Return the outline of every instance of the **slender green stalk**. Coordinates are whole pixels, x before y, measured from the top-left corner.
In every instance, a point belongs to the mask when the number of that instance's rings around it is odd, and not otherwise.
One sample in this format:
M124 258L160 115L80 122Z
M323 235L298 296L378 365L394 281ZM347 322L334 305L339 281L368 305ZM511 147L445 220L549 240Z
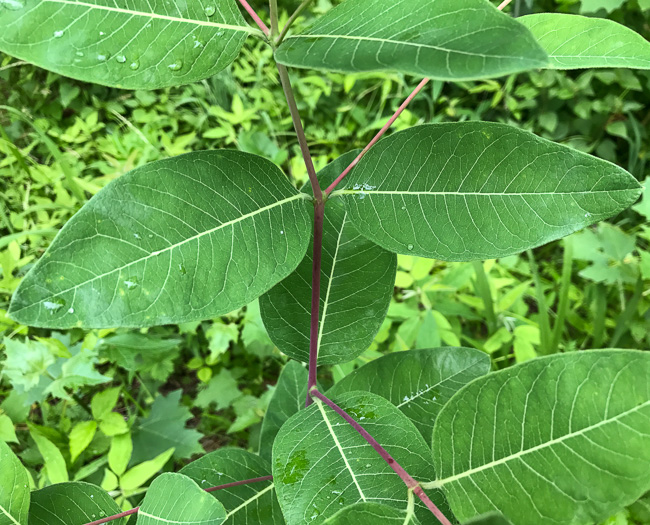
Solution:
M490 288L488 277L485 271L482 261L473 261L473 265L476 275L476 292L482 300L484 304L484 310L489 334L493 334L496 330L496 317L494 309L494 304Z
M552 334L552 338L549 349L549 353L554 353L558 351L559 344L564 331L565 321L569 303L569 292L571 284L572 271L573 267L573 246L570 237L564 240L564 248L562 274L561 279L557 314L553 328Z
M294 12L290 17L280 33L280 34L275 43L276 47L283 41L287 34L289 30L297 18L309 5L313 0L304 0L300 5Z
M605 286L601 283L598 283L595 288L595 306L593 327L593 338L591 346L595 349L601 348L602 346L605 334L605 325L607 306L607 294Z
M527 250L527 253L535 286L536 296L536 300L538 308L540 333L540 350L543 355L548 355L550 348L550 342L552 337L548 310L546 301L537 264L532 250Z
M269 38L272 43L279 31L278 12L277 0L270 0L269 7L270 5L270 19L271 21Z

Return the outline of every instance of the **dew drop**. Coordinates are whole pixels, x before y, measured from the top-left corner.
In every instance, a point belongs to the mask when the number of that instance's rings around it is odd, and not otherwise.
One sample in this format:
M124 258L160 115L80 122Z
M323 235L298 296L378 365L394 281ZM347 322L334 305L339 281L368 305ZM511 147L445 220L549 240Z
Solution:
M225 33L222 31L217 31L216 34L217 36L221 36Z
M139 69L140 65L139 61L136 60L131 63L129 67L130 67L131 70L135 70ZM152 237L151 234L150 237Z
M85 54L81 51L77 51L76 54L77 57L83 57L84 55Z
M178 71L182 69L183 65L183 64L182 60L178 59L176 61L171 64L168 65L168 68L172 71Z
M65 305L65 301L61 298L53 298L49 300L43 301L43 306L52 314L53 314Z
M282 235L284 235L284 230L281 230L280 233Z
M140 240L141 238L141 237L138 233L134 233L133 235L135 239Z
M206 15L206 16L210 17L214 15L216 11L216 9L214 6L210 5L205 7L204 11Z
M55 38L59 38L63 36L64 32L63 30L58 30L53 33L53 35Z
M414 245L412 244L408 244L407 247L408 250L411 251L414 249Z
M0 5L4 6L6 9L15 11L24 8L24 3L18 0L0 0Z
M196 49L196 48L200 48L204 47L204 46L203 42L199 40L195 40L194 43L193 47Z
M97 58L100 62L103 62L109 59L110 57L110 55L108 54L99 54L98 53Z
M68 313L71 314L75 313L74 312L74 307L73 309L72 307L68 309Z
M128 290L131 290L139 286L138 280L134 277L131 277L124 281L124 285L126 286Z
M104 36L106 34L102 31L100 31L99 34L100 36Z
M116 61L119 63L125 63L127 59L126 58L124 55L117 55L116 57Z

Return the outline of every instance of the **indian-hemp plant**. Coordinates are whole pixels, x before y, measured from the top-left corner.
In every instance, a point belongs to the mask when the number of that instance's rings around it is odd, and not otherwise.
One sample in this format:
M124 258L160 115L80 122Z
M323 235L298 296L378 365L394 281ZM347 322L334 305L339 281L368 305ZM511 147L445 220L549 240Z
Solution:
M269 28L245 0L239 2L258 27L248 26L235 0L0 0L0 51L69 77L123 89L153 89L204 80L232 63L248 38L259 38L271 46L309 178L308 186L298 191L277 166L265 158L234 150L198 151L146 164L116 179L96 194L63 228L14 294L8 316L26 325L54 329L140 327L204 320L225 314L259 298L263 322L275 345L291 359L281 374L262 427L259 454L233 448L222 448L152 482L139 508L122 512L101 488L80 482L55 484L30 493L26 471L8 447L0 443L0 525L108 523L259 524L412 524L489 523L586 525L596 523L641 497L650 487L650 352L601 350L549 355L490 374L489 356L475 349L446 347L389 354L355 370L325 393L317 382L317 365L349 362L367 349L386 315L394 284L397 253L451 261L473 261L510 256L562 237L620 212L638 200L641 185L621 167L508 125L478 121L422 125L380 138L430 79L450 82L493 78L534 69L625 67L650 69L650 44L632 30L611 21L565 14L536 14L514 19L486 0L345 0L297 35L291 25L311 1L305 0L281 29L275 0L271 0ZM366 148L346 154L316 173L286 67L346 72L395 71L424 78Z

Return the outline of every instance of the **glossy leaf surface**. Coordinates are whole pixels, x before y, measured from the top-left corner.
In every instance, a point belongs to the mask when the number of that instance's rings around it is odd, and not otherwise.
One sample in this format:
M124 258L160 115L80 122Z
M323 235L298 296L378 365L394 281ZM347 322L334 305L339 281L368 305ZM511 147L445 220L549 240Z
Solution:
M400 253L452 261L496 258L514 254L565 236L588 225L616 214L631 205L641 192L640 185L630 174L613 164L505 125L493 123L468 122L464 123L422 125L394 134L375 145L341 184L346 186L331 193L342 198L353 224L363 235L386 249Z
M321 402L317 402L292 417L280 430L273 447L273 474L278 493L278 498L288 525L311 523L322 523L344 507L369 500L405 510L407 503L407 491L404 484L391 468L343 418ZM413 424L396 408L383 398L367 392L349 392L332 399L360 423L395 459L414 479L427 479L431 477L430 450ZM441 493L433 491L429 494L438 507L447 508ZM430 516L429 510L417 503L416 516Z
M548 54L550 62L549 68L562 69L592 68L601 67L619 67L643 69L650 69L650 42L634 31L611 20L556 13L545 13L523 16L517 20L528 27Z
M210 318L229 312L250 302L292 272L304 256L311 230L310 203L292 187L278 168L269 161L254 155L235 151L224 150L197 152L151 163L134 170L111 183L90 200L63 228L46 253L25 278L14 295L9 315L24 324L59 328L82 327L149 326Z
M0 50L49 70L84 81L128 89L152 89L197 81L211 76L224 68L236 58L247 36L253 31L245 22L235 3L230 0L168 2L161 0L130 0L118 3L107 0L9 0L3 2L2 16L3 30L0 36Z
M434 460L439 477L434 485L445 490L455 515L462 521L490 511L499 511L515 525L577 524L598 523L625 506L635 501L650 488L650 384L647 379L650 374L650 354L638 351L611 350L573 353L538 359L479 378L459 391L441 411L435 425L433 437Z
M25 468L6 443L0 440L0 525L5 525L26 524L30 503L30 486L27 472Z
M278 432L284 423L297 412L304 408L307 394L308 372L302 365L295 361L289 361L282 370L279 377L262 423L260 434L260 444L259 455L271 462L273 443Z
M137 525L181 524L186 525L220 525L226 518L226 512L222 504L208 493L204 491L191 479L179 473L164 473L155 479L149 487L138 512Z
M545 66L548 58L527 29L484 0L348 0L327 13L304 33L287 37L276 52L276 60L290 66L350 72L389 70L446 80L477 79L497 76Z
M233 448L223 448L206 455L184 467L180 472L194 480L202 488L213 487L237 481L267 476L271 473L270 463L256 455L244 450ZM272 481L263 481L244 485L222 489L212 492L211 495L220 501L226 509L227 515L225 525L243 525L257 523L268 525L279 525L285 523L275 493L275 488Z
M66 483L55 484L33 492L29 515L29 525L82 525L112 515L120 513L120 509L111 497L101 488L95 485L83 482L68 482ZM126 518L110 522L116 525L122 525L126 523Z
M435 419L440 410L459 389L469 382L489 372L491 366L489 357L483 352L467 348L447 348L405 351L388 354L357 369L345 377L330 389L328 396L356 390L369 391L385 398L402 411L419 430L428 443L431 439Z
M323 523L330 525L347 525L351 524L358 525L419 525L420 523L414 515L410 516L407 520L406 512L383 504L368 502L354 504L347 507L338 512Z

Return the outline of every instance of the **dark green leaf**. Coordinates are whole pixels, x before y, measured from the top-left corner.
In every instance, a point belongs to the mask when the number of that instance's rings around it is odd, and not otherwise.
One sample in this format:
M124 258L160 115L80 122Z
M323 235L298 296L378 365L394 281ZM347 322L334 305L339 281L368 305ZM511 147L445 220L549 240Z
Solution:
M344 392L358 390L369 391L385 398L398 408L409 418L422 434L428 443L431 438L435 419L440 410L459 389L469 382L489 372L490 368L490 358L484 353L471 348L443 348L405 351L388 354L357 369L342 379L329 391L328 395L338 395Z
M276 438L273 449L273 473L280 503L288 525L302 525L306 523L320 524L346 506L370 500L404 510L407 505L407 491L403 482L357 431L335 412L319 401L305 410L301 410L284 424ZM359 422L395 459L415 479L431 478L430 450L413 424L401 412L382 397L366 392L349 392L336 397L334 401ZM447 505L439 491L431 494L432 499L445 513ZM430 511L418 503L415 508L417 517L430 516Z
M224 68L236 58L247 36L254 31L246 24L234 1L222 0L175 2L137 0L121 4L104 0L9 0L2 3L3 32L0 36L0 50L55 72L81 80L127 89L152 89L197 81L211 76Z
M391 525L419 525L417 518L413 515L407 520L407 516L405 511L396 509L387 505L370 502L359 503L346 507L324 522L329 525L382 525L386 524Z
M20 461L14 454L9 446L0 440L0 525L20 525L27 524L27 519L30 502L30 486L27 472Z
M82 525L108 516L117 514L121 512L120 508L107 493L98 486L83 482L69 482L52 485L33 492L29 513L29 525ZM111 522L117 525L122 525L126 523L126 519L119 519Z
M259 455L271 462L273 443L278 432L284 423L292 416L304 407L307 394L307 388L308 372L303 366L294 361L289 361L283 369L280 375L263 421L260 436L260 446Z
M375 145L343 182L344 187L332 193L342 198L353 224L363 235L385 248L395 252L454 261L504 257L567 235L588 225L616 214L631 205L640 194L640 184L624 170L610 163L506 125L482 122L423 125L397 133Z
M486 512L499 511L516 525L585 524L598 523L623 507L635 501L650 487L650 353L637 351L609 350L573 353L538 359L477 379L459 391L441 411L436 421L433 436L434 459L439 478L429 486L445 490L455 515L462 521Z
M27 275L14 295L9 316L27 325L68 328L76 327L148 326L209 318L227 313L250 302L292 272L303 258L311 232L310 204L295 190L277 167L265 159L241 152L225 150L197 152L151 163L122 176L103 189L66 224L44 256Z
M486 514L479 517L466 522L464 525L511 525L509 521L507 520L501 515L497 513L489 513L491 514Z
M286 38L275 54L279 62L290 66L350 72L386 70L396 70L411 74L446 80L476 79L499 76L545 66L547 62L546 55L527 29L484 0L348 0L330 11L304 33Z
M243 480L267 476L271 474L271 466L267 461L252 453L237 448L223 448L204 456L198 460L191 463L182 469L181 473L193 479L203 489ZM217 490L211 493L216 498L223 504L227 512L226 525L245 525L249 524L276 525L284 524L284 520L276 498L273 481L261 481L259 482Z
M550 62L549 68L562 69L570 69L604 67L619 67L643 69L650 69L650 42L634 31L611 20L556 13L541 13L522 17L517 20L528 27L548 54Z

